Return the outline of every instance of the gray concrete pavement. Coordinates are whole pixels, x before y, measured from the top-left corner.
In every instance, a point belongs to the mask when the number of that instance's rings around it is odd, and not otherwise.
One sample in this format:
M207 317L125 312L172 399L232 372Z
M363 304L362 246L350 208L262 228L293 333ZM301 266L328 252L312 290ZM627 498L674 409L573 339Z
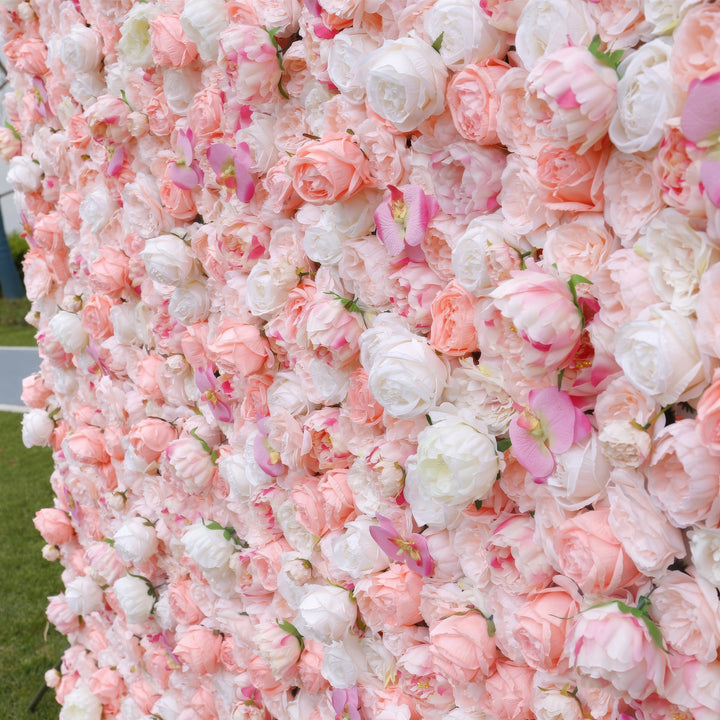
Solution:
M29 347L0 347L0 410L21 411L25 410L20 398L22 390L22 380L37 371L40 366L40 360L37 348Z

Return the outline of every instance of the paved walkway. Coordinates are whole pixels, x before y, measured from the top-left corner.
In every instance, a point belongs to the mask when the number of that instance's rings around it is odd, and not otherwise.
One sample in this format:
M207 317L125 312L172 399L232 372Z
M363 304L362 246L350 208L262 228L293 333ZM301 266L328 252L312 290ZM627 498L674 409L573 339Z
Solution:
M22 383L23 379L39 369L40 365L40 360L37 348L31 347L0 347L0 411L7 411L22 412L27 410L21 401Z

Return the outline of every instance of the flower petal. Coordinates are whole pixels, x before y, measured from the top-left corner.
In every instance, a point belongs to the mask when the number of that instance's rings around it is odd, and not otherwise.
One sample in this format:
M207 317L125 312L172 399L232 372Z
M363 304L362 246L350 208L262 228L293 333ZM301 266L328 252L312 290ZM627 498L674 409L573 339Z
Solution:
M568 394L553 387L530 391L529 402L531 411L540 421L546 437L548 448L554 453L562 453L569 449L573 443L576 418L575 413L575 408Z
M704 190L710 200L716 207L720 208L720 159L706 159L702 164L700 172L700 179L703 185Z
M516 417L511 422L509 428L509 434L512 444L512 452L519 463L536 479L549 477L555 466L555 460L552 453L541 440L520 426Z
M691 84L687 99L681 115L681 130L687 139L696 144L700 143L710 135L720 130L720 73Z
M390 255L395 256L402 252L404 245L404 240L400 231L400 227L393 217L390 207L390 203L386 201L377 208L374 214L374 218L378 236L384 244Z

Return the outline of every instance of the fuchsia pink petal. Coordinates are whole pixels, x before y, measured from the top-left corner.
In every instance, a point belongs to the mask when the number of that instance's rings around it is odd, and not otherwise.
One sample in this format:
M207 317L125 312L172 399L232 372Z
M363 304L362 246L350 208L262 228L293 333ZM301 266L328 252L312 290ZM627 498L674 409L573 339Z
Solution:
M544 442L540 442L527 429L520 426L519 422L512 421L509 428L509 436L512 443L512 452L519 463L536 478L547 478L555 468L555 458Z
M194 189L199 183L197 171L192 167L183 166L173 163L168 167L168 175L171 181L180 188L190 190Z
M569 396L553 387L536 390L532 390L529 395L529 405L532 412L540 421L546 437L546 444L553 453L562 453L569 449L573 442L575 419L575 408Z
M425 236L428 224L439 211L439 206L435 198L426 194L418 185L407 185L400 188L388 185L389 197L375 211L374 218L378 236L385 245L391 256L399 255L406 248L419 246Z
M336 713L336 718L343 718L347 717L351 720L361 720L359 709L359 699L356 685L348 689L334 689L331 698L332 706Z
M207 153L207 157L212 169L217 175L221 175L225 163L232 153L231 148L227 145L223 143L215 143L208 148Z
M681 129L686 138L697 145L710 137L714 133L720 132L720 72L702 80L696 80L691 84L687 99L681 115Z
M376 518L380 524L377 526L370 526L369 531L371 536L382 550L392 559L398 562L403 562L402 556L399 553L399 549L394 540L400 537L391 521L387 518L381 515L376 515Z
M393 217L389 202L385 202L378 207L374 214L374 219L378 236L384 244L388 252L391 256L400 255L404 246L404 241L398 224Z
M720 208L720 158L718 159L706 159L701 166L700 175L700 179L702 183L704 191L710 200L716 207Z
M406 564L411 571L426 577L432 574L434 569L434 562L430 554L428 544L425 538L419 534L413 533L407 541L398 533L395 527L389 519L381 515L376 515L379 525L370 527L369 531L371 536L382 550L394 561Z
M435 216L439 210L439 205L434 197L427 195L419 186L410 185L405 187L404 194L409 211L405 237L405 242L411 246L419 246L425 236L428 224Z

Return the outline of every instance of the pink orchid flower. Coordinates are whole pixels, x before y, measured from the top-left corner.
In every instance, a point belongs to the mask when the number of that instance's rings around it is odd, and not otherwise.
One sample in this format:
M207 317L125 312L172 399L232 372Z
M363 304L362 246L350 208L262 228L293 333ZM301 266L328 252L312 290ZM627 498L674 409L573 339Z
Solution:
M513 454L517 460L533 477L537 481L543 481L554 471L556 464L555 455L565 452L576 442L580 441L590 432L591 426L583 412L576 408L568 394L553 387L530 391L527 407L510 422L509 432Z
M709 199L716 207L720 207L720 72L702 80L696 80L691 83L687 99L681 117L681 129L686 138L697 147L707 149L707 155L701 166L700 173L700 180Z
M208 148L207 153L208 160L217 177L217 182L231 190L235 191L237 198L243 202L249 202L253 197L255 190L255 184L250 173L250 168L252 164L248 143L240 143L235 150L223 143L215 143Z
M401 563L405 563L410 570L424 577L430 576L434 569L434 563L429 551L426 539L418 533L411 534L409 539L403 538L389 519L381 515L376 515L379 525L370 527L369 531L371 536L379 546L391 559Z
M186 131L180 130L177 137L177 148L180 158L171 164L168 171L169 178L174 184L182 189L191 190L203 183L204 175L200 167L198 161L194 159L194 138L191 128Z
M255 438L253 448L254 458L260 467L264 472L272 477L277 477L283 474L287 469L281 461L279 453L271 447L268 440L269 430L269 418L265 417L257 419L258 434Z
M332 705L336 713L335 720L362 720L359 710L359 702L357 686L347 689L334 689L332 693Z
M109 157L107 167L107 174L112 177L118 174L122 168L126 155L125 147L119 146L108 148L108 155Z
M47 91L43 80L39 77L34 77L32 81L33 91L33 97L36 111L40 117L45 118L48 116L49 107Z
M196 385L201 392L201 400L209 402L213 416L218 420L222 422L233 422L233 416L232 409L225 400L227 399L224 393L218 387L217 379L211 367L208 366L197 370L195 374Z
M427 195L418 185L407 185L400 188L390 185L387 187L391 196L376 209L374 216L378 236L385 245L389 253L394 256L400 254L403 249L415 248L420 245L424 237L429 223L439 211L439 206L434 197Z

